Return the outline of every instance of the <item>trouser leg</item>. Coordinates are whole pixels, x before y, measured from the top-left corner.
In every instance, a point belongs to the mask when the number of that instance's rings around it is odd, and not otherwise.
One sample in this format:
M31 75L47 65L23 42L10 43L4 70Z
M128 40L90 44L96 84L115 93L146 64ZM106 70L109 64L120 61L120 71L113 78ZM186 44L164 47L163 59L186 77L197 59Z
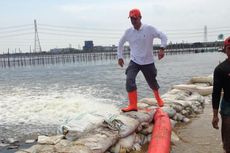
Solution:
M158 82L157 82L156 78L157 74L157 70L154 63L150 64L141 66L141 70L149 86L152 90L158 90L159 88Z
M130 62L128 68L126 70L126 89L128 93L129 104L128 107L127 107L120 109L124 112L135 111L137 111L137 91L136 82L135 80L138 73L140 69L139 70L139 65L131 61Z
M150 64L142 66L141 65L141 70L144 75L145 78L149 86L153 91L154 96L159 106L162 107L164 104L163 100L160 97L159 90L158 92L159 87L158 83L156 79L157 74L157 70L154 63Z
M127 92L131 92L132 91L137 90L136 81L136 77L138 73L140 70L140 65L137 64L132 61L130 61L128 68L126 70L126 88Z

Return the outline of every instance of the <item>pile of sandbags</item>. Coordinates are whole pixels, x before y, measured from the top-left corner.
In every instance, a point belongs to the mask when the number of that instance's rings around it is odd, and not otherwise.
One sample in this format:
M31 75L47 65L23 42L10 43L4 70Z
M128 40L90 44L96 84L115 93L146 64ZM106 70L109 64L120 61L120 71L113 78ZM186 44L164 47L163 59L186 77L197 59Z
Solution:
M138 103L138 110L136 113L135 111L117 114L112 114L107 117L96 114L83 114L71 120L67 123L59 128L60 135L58 136L45 137L39 136L37 144L28 149L22 149L17 153L30 153L34 152L38 153L47 152L84 153L118 153L129 152L135 150L141 150L141 146L147 143L151 140L152 130L154 126L153 117L158 104L154 98L143 98ZM208 77L195 77L190 80L188 84L174 85L172 89L163 95L162 98L165 103L163 111L167 113L170 118L172 126L173 128L177 122L189 122L189 118L193 115L202 112L206 102L211 100L210 94L212 93L212 79L209 75ZM171 141L178 141L179 139L174 132L172 132Z

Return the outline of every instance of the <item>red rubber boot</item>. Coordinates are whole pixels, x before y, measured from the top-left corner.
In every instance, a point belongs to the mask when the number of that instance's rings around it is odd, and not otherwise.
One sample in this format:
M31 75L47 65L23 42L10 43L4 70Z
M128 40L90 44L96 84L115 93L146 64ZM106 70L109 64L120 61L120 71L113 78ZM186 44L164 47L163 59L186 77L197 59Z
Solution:
M153 90L154 95L159 107L163 107L164 106L164 102L160 97L158 90Z
M135 111L137 111L137 91L135 90L131 92L128 92L129 104L129 106L125 108L120 109L124 112Z

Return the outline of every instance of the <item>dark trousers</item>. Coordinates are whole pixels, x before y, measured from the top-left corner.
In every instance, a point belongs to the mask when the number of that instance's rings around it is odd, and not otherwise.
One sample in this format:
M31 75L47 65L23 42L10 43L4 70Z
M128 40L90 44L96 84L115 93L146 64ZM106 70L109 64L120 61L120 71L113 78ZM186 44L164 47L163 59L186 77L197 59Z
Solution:
M136 77L139 71L141 71L143 74L149 86L152 90L158 90L159 88L159 86L156 79L157 74L157 70L154 63L149 64L145 65L141 65L134 63L136 62L131 61L130 62L127 69L126 70L126 88L127 92L129 92L133 91L137 89L136 82Z

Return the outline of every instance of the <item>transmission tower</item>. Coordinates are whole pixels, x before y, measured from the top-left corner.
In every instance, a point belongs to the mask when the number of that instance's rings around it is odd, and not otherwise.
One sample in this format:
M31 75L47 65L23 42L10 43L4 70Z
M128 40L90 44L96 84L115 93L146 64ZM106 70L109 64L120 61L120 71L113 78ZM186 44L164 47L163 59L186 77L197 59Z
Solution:
M37 23L35 19L34 21L35 34L34 43L34 52L41 52L42 51L39 39L37 28Z
M204 29L204 42L207 42L207 26L205 24Z

